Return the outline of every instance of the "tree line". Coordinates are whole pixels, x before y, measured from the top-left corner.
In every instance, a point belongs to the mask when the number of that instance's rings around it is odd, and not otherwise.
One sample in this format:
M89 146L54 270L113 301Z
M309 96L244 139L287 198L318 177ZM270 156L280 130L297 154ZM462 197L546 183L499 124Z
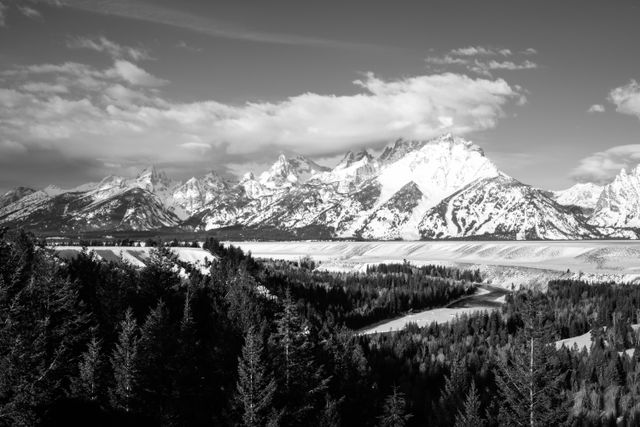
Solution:
M640 420L640 343L632 325L637 322L638 291L633 286L572 281L550 282L546 292L522 290L509 295L502 309L461 317L456 321L419 328L414 324L397 333L361 336L353 331L344 313L365 311L379 296L397 288L419 302L424 289L470 285L462 272L428 269L424 271L408 266L385 266L359 275L319 273L305 263L262 263L237 249L210 239L203 246L216 256L207 275L194 268L178 275L175 256L166 248L155 249L146 267L136 268L121 262L106 262L85 250L72 260L63 260L28 233L4 230L0 234L0 425L108 425L387 426L638 425ZM589 332L593 342L588 349L556 348L555 340ZM389 307L405 304L399 296Z

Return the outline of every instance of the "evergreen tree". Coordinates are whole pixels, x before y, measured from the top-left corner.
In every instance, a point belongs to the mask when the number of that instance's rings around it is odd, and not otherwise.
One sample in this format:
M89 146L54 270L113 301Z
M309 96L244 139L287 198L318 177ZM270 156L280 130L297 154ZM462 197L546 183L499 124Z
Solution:
M38 420L38 410L68 392L69 379L76 374L78 351L87 338L87 317L79 303L75 286L61 275L57 262L49 251L36 250L32 236L23 233L19 233L0 246L0 257L5 264L0 265L2 280L0 296L0 425L35 425Z
M169 316L165 303L161 300L157 305L148 315L140 331L140 338L138 346L137 370L138 374L139 396L144 402L145 412L153 414L166 421L168 414L173 386L174 372L171 357L175 352L175 346L172 339L175 329L171 327Z
M340 414L338 408L340 402L330 398L330 396L326 394L325 401L325 406L321 414L320 419L318 423L320 427L338 427L342 426Z
M452 363L449 376L446 378L444 387L440 397L437 403L434 407L434 416L439 425L453 425L457 413L460 409L461 405L465 398L465 390L467 389L468 377L464 356L460 355L456 355Z
M91 401L95 401L99 398L100 382L99 378L101 366L101 341L94 335L88 345L87 350L83 353L80 361L78 364L78 377L73 381L72 386L75 395Z
M261 338L254 330L254 328L250 328L245 337L245 343L242 349L242 355L239 359L238 364L238 377L236 399L238 401L242 414L242 421L245 426L250 427L255 427L262 426L266 424L268 410L270 409L274 393L276 389L276 383L266 371L262 357L263 349Z
M567 397L560 386L564 376L557 365L558 360L550 332L539 309L530 298L525 304L524 317L524 325L512 346L510 356L506 360L500 359L495 373L501 399L500 414L500 422L505 425L516 426L535 426L558 425L565 421L568 414Z
M291 294L288 290L283 301L284 306L276 321L276 331L271 337L271 341L275 355L274 365L277 369L278 387L278 403L285 408L282 420L283 425L302 425L310 423L315 411L324 403L322 397L329 381L323 377L321 368L317 366L313 357L315 348L311 338L312 332L310 324L299 313L291 298Z
M379 427L404 427L408 420L413 416L410 414L406 414L406 401L403 393L398 392L398 388L394 386L392 393L386 397L383 408L383 414L379 418Z
M125 313L125 317L121 324L117 343L111 358L111 362L114 378L114 385L111 391L111 397L112 405L116 408L121 409L127 412L131 411L134 395L134 389L137 378L137 366L138 348L137 325L130 307Z
M455 421L455 427L484 427L486 424L480 415L480 399L474 382L472 381L469 391L462 410L458 412Z

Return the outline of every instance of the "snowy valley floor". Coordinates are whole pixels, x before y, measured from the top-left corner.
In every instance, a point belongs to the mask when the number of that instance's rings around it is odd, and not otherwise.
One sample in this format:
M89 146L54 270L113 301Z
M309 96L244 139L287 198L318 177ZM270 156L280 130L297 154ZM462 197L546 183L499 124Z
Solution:
M285 242L227 242L252 253L253 257L296 260L307 256L322 263L319 268L335 271L364 271L367 264L402 262L405 260L415 264L439 264L480 270L487 284L505 288L525 286L545 286L550 279L573 279L640 283L640 241L617 240L597 241L398 241L381 242L307 241Z
M505 295L509 292L503 289L484 285L477 288L477 292L473 295L459 299L442 308L432 309L410 314L394 319L377 323L361 330L360 334L369 334L391 332L403 329L410 323L414 323L420 327L427 326L432 323L445 323L456 319L463 314L469 314L481 311L491 311L501 306L504 303Z

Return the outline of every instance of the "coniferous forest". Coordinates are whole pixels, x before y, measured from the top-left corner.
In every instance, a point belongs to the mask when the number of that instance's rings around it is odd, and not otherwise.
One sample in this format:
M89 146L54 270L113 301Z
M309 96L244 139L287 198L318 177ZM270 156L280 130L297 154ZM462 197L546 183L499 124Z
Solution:
M380 265L361 273L329 273L316 270L313 262L259 261L233 247L208 239L203 246L216 257L207 274L179 262L169 247L157 247L146 267L138 268L119 261L103 261L87 250L71 260L60 258L29 233L3 230L0 240L0 426L54 425L281 426L579 426L640 425L640 341L632 325L639 324L640 287L565 281L549 282L543 291L521 290L509 294L502 309L461 317L457 321L420 328L414 325L396 333L359 335L359 328L411 311L440 307L474 292L481 273L434 266ZM557 348L554 341L590 332L593 341L590 349Z

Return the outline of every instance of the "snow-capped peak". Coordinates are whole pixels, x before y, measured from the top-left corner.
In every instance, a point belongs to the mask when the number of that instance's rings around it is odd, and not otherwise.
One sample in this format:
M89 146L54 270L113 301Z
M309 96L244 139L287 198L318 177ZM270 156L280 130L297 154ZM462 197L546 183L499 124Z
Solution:
M591 224L606 227L640 227L640 169L636 167L629 173L623 168L613 181L604 187L596 204L594 212L590 219Z
M499 172L495 165L485 157L481 148L467 140L447 134L428 141L412 141L400 140L396 141L391 149L384 152L380 159L383 163L378 179L381 184L381 194L380 199L384 201L392 196L410 181L414 181L427 199L435 203L453 192L478 179L493 177L497 176Z
M567 206L576 206L590 210L594 209L604 187L591 183L577 183L568 189L552 192L557 203Z
M135 180L135 186L141 188L145 189L149 191L153 191L157 189L167 188L171 186L172 182L163 171L158 170L153 164L152 166L145 168L140 172Z
M334 169L344 169L352 165L365 159L365 162L369 162L374 159L369 152L365 148L356 153L352 151L348 151L342 160L338 164Z
M266 187L274 189L282 187L289 187L293 185L306 182L313 174L320 172L327 170L327 169L317 164L311 160L298 154L289 160L284 154L280 154L277 160L268 171L263 172L260 176L259 180L260 184Z

